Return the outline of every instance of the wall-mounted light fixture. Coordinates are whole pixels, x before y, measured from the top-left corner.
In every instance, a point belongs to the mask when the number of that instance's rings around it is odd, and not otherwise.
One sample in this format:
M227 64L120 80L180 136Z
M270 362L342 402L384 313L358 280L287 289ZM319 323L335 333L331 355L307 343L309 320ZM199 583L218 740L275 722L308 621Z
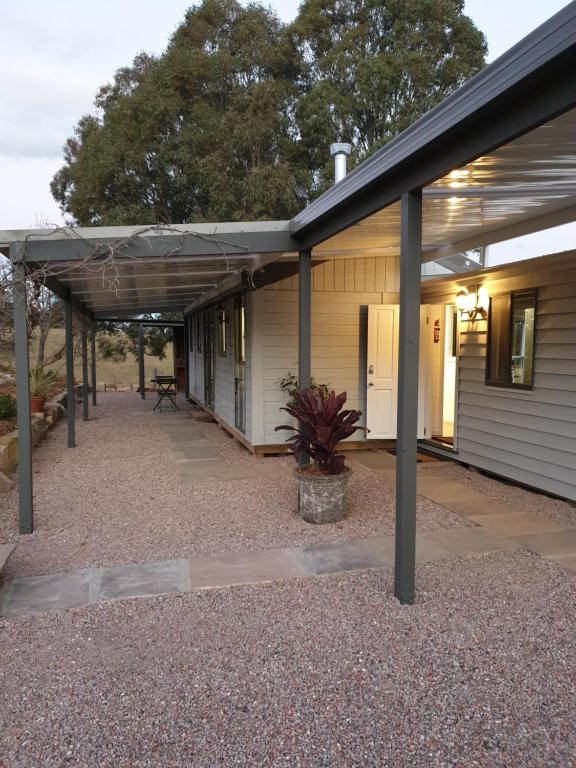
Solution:
M467 315L469 320L476 320L479 316L486 317L488 312L490 299L486 290L482 285L476 290L468 290L466 287L459 291L456 297L456 306L461 315Z

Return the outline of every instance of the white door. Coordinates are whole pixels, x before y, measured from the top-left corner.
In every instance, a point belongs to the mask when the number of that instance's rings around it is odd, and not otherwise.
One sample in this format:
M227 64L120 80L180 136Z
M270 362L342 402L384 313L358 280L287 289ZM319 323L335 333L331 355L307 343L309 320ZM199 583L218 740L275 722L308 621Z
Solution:
M396 439L397 431L398 357L400 305L369 305L368 311L367 400L367 439ZM430 427L428 423L430 419L428 375L428 306L421 306L420 342L419 401L418 435L420 439L430 436Z
M397 398L399 305L369 305L368 310L367 405L367 439L396 439L396 422Z

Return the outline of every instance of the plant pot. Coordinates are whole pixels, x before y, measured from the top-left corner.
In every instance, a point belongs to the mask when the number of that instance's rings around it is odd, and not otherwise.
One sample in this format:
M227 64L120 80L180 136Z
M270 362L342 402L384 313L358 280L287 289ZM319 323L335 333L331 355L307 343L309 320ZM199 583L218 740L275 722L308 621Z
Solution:
M323 524L337 522L343 519L346 513L346 494L351 471L348 467L343 472L337 475L326 475L302 472L299 468L294 471L299 483L299 514L305 521L316 524Z
M30 401L30 409L32 414L43 413L44 406L46 401L46 396L31 396Z

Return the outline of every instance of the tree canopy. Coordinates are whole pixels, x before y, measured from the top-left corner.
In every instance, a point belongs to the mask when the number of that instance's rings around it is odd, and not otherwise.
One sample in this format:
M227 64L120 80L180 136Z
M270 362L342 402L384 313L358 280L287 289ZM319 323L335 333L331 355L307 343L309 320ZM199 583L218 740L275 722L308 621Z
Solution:
M461 0L304 0L295 22L285 26L270 9L254 2L242 7L236 0L205 0L188 11L160 57L139 54L131 66L117 71L113 82L102 87L96 97L97 115L83 115L64 148L64 164L52 181L52 194L72 221L81 225L274 219L291 217L333 180L328 148L332 141L352 141L354 163L364 159L482 68L487 50L484 36L464 14Z

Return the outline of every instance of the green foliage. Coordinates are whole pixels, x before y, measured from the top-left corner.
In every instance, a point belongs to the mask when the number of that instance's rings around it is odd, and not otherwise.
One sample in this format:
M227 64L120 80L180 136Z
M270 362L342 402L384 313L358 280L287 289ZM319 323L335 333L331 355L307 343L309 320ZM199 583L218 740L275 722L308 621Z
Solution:
M17 414L17 407L15 398L9 394L0 394L0 420L5 420L9 421L15 419Z
M133 355L134 359L138 359L138 323L98 323L97 343L100 359L116 362L125 362L128 354ZM162 361L166 356L166 346L173 341L173 333L171 328L165 328L161 326L145 326L145 352L149 355L157 357ZM173 313L163 313L163 318L167 320L174 319L180 319L180 315ZM151 313L139 316L144 319L153 319Z
M310 167L317 171L315 180L319 192L334 180L332 164L327 155L327 146L334 141L349 141L353 144L352 164L359 162L394 137L482 68L487 50L485 37L463 13L463 0L304 0L292 28L299 50L307 62L306 89L298 103L296 112L303 150L307 155Z
M236 0L205 0L189 9L165 51L158 59L142 53L100 90L95 101L102 117L83 116L64 149L64 164L52 181L51 191L65 213L80 225L270 219L290 217L333 180L328 145L337 140L353 142L353 162L363 160L483 67L486 50L485 38L464 14L462 0L304 0L295 23L286 27L269 8L254 2L242 7Z
M59 374L52 369L45 368L43 365L38 365L30 370L30 394L33 396L42 397L46 397L59 378Z
M298 377L290 372L280 381L280 388L289 398L288 405L293 406L296 401L296 395L299 391ZM310 390L313 394L318 395L325 400L332 391L329 384L317 384L312 376L311 378L310 385Z
M98 356L103 360L115 362L125 362L127 358L127 354L130 349L129 341L126 336L117 332L113 333L107 332L100 332L97 335Z

